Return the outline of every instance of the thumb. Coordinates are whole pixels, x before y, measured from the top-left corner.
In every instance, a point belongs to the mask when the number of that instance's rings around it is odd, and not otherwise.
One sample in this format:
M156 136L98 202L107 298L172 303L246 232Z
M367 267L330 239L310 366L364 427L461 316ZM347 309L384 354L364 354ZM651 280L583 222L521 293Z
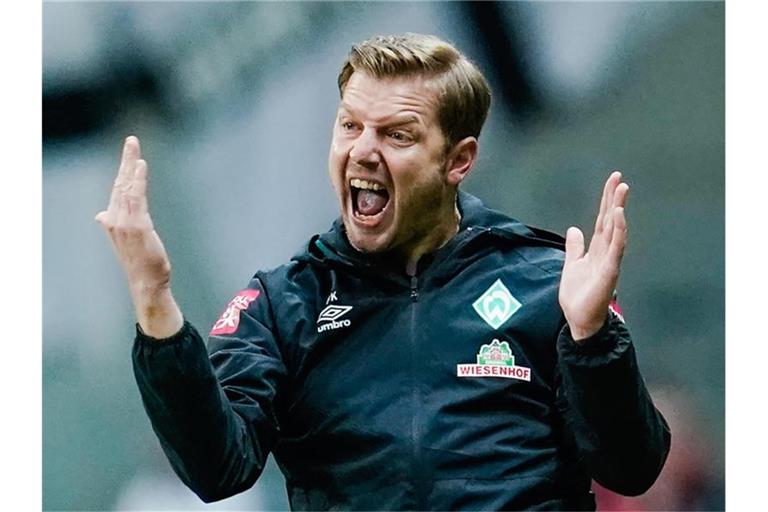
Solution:
M584 251L584 236L581 230L575 227L570 227L566 233L565 250L566 248L565 264L568 264L583 257Z

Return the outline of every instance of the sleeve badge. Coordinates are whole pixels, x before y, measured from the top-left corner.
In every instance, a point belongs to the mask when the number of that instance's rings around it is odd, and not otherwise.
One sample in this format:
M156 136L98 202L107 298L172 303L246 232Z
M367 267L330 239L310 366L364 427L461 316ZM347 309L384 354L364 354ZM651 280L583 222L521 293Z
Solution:
M622 310L617 301L617 293L614 291L612 299L608 307L609 311L611 315L619 320L623 323L625 323L625 319L624 319Z
M246 289L242 291L231 300L224 311L214 325L209 335L217 335L230 334L235 332L239 324L241 312L249 307L250 303L254 301L260 294L259 290Z

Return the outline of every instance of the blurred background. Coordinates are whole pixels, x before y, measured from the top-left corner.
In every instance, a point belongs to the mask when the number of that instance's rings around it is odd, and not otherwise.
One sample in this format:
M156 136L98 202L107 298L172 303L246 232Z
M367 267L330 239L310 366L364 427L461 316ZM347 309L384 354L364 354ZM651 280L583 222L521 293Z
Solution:
M628 215L630 233L618 298L636 341L641 368L656 403L673 427L671 457L655 486L643 497L625 499L595 486L600 510L724 510L724 2L472 3L454 2L128 3L45 3L43 7L43 509L48 510L286 510L283 478L272 462L252 491L205 506L174 476L144 413L129 362L135 322L123 276L107 239L92 217L106 206L125 135L138 134L150 169L150 203L155 224L172 258L176 295L186 316L204 332L255 271L285 263L312 234L327 230L338 211L325 166L337 99L336 76L351 44L380 33L425 32L447 38L479 65L490 81L495 97L482 137L480 160L464 189L524 222L564 234L570 224L591 230L602 184L611 169L622 169L631 187Z

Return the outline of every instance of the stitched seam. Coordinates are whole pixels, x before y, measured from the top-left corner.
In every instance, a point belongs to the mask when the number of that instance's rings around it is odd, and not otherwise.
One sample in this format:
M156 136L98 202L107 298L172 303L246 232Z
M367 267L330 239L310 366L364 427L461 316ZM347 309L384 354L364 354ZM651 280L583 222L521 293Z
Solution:
M527 258L517 249L512 249L520 258L530 265L535 267L551 276L558 276L559 274L543 267L540 265L531 261Z

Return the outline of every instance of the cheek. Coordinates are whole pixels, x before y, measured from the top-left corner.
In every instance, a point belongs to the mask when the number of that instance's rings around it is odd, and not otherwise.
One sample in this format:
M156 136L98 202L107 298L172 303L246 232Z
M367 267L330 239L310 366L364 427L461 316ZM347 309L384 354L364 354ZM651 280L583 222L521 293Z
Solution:
M435 213L441 210L442 203L444 199L445 185L442 177L435 168L427 175L421 175L402 184L403 193L398 195L398 202L401 212L415 224L430 223Z
M405 198L421 198L433 195L443 188L445 180L441 169L433 162L419 162L417 164L401 167L402 171L396 179L399 185L398 195L402 195Z
M344 145L335 139L331 141L328 160L328 168L330 177L334 187L338 188L343 178L343 172L346 166L347 157L348 153L345 149Z
M330 148L330 154L332 158L338 157L342 152L343 141L334 136L331 141Z

